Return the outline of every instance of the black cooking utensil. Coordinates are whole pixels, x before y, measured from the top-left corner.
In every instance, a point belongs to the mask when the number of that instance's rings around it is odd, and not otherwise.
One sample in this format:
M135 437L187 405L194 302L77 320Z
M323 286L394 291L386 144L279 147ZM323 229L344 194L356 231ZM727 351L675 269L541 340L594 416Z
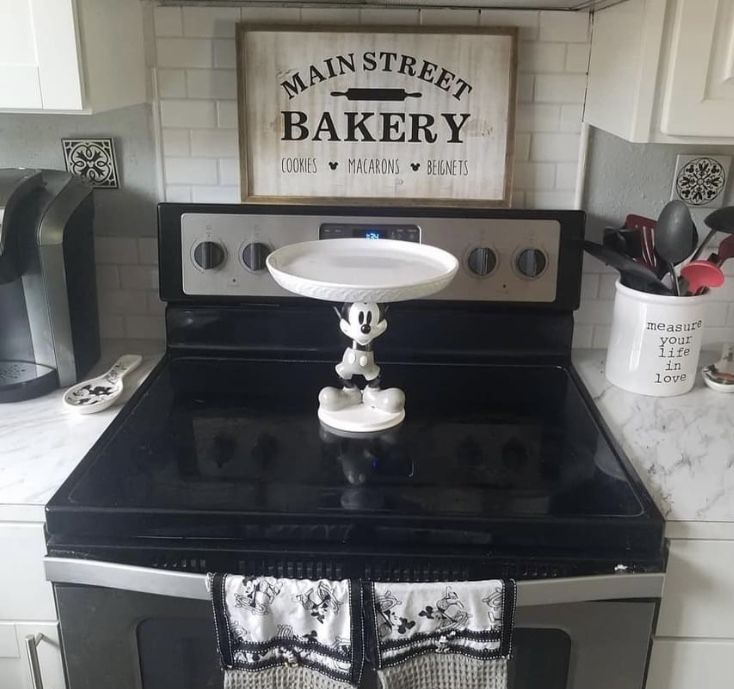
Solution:
M346 92L332 91L330 95L335 97L344 96L350 101L364 100L371 101L403 101L409 98L419 98L423 95L419 92L408 92L403 89L389 88L349 88Z
M717 251L716 265L720 267L728 260L734 257L734 235L730 235L721 242Z
M704 221L710 230L690 260L697 260L716 232L720 232L728 234L734 234L734 205L717 209L707 216Z
M636 262L627 256L619 253L605 246L585 240L583 244L585 251L604 263L614 268L620 272L622 284L635 290L649 293L671 295L672 291L659 279L655 273L648 268Z
M665 263L673 282L673 288L676 295L680 297L680 290L675 269L675 265L685 260L690 254L696 232L688 207L682 201L674 200L667 203L658 218L655 233L655 251Z
M662 278L669 272L667 264L655 253L656 261L655 271L659 278ZM689 253L693 253L697 250L699 233L694 222L692 220L691 227L691 244ZM683 290L681 290L682 294Z
M606 228L604 231L603 244L605 247L634 259L638 259L642 257L642 236L640 231L635 229L618 228Z

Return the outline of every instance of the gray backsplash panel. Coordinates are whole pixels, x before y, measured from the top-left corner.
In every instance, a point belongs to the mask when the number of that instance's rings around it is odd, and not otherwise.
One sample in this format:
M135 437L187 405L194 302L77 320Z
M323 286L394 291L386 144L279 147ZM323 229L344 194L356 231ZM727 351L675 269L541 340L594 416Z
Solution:
M584 206L588 213L587 236L599 240L604 226L620 226L629 212L656 218L662 208L671 198L672 181L676 165L676 159L679 154L703 154L734 155L734 146L651 144L630 143L604 131L592 127L590 136ZM703 220L713 209L692 209L691 211L701 233L706 231ZM724 205L734 205L734 187L730 176L729 184L724 197Z
M94 194L96 210L96 231L98 235L126 237L153 237L156 232L156 219L157 187L155 149L151 108L150 104L143 104L93 115L22 114L0 113L0 167L41 167L64 170L64 163L61 138L113 137L120 169L120 188L115 190L96 190Z

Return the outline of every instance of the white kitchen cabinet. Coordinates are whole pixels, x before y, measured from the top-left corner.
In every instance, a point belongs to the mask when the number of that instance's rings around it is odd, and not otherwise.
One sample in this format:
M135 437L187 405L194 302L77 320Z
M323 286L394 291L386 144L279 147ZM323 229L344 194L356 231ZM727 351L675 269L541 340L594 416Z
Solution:
M734 137L734 0L676 0L670 39L671 46L667 79L661 113L660 129L664 134L689 136Z
M38 666L44 689L66 689L56 612L52 587L45 579L43 560L46 550L43 523L21 523L0 521L0 550L3 554L3 564L0 568L0 689L33 689L26 638L38 639L36 646Z
M595 13L586 103L584 121L633 142L700 143L734 143L734 0L629 0Z
M56 614L52 588L45 578L43 560L46 550L43 524L0 522L0 550L3 554L3 560L11 566L0 566L0 621L27 620L47 621L56 619Z
M0 622L0 688L5 689L34 689L29 660L26 638L31 637L38 640L36 651L38 659L37 670L44 689L66 689L66 685L59 639L58 624L54 622L12 623Z
M734 639L734 542L707 540L671 540L663 596L655 635L662 637L690 637Z
M734 652L734 641L670 639L656 639L653 644L647 681L645 689L731 689Z
M143 7L140 0L0 0L0 110L23 111L52 111L91 113L144 102L146 98L146 75L143 36Z
M669 544L669 554L661 606L651 653L646 689L730 689L734 684L732 677L734 670L734 555L734 542L722 540L686 540L672 539Z

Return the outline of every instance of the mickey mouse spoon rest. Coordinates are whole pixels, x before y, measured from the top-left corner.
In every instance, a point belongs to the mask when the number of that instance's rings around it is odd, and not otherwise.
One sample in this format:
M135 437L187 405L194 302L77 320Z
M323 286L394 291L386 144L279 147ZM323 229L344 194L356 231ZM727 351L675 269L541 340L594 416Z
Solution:
M439 291L449 284L458 270L458 262L454 256L438 248L411 242L382 239L349 238L314 241L288 245L268 255L267 266L272 276L283 288L300 295L331 301L343 302L342 308L337 310L341 332L351 340L336 368L341 387L324 387L319 394L319 419L326 425L339 430L351 432L373 432L387 429L401 423L405 416L405 394L398 388L381 388L381 368L376 364L372 343L387 330L385 303L421 298ZM363 388L358 387L357 380L364 383Z

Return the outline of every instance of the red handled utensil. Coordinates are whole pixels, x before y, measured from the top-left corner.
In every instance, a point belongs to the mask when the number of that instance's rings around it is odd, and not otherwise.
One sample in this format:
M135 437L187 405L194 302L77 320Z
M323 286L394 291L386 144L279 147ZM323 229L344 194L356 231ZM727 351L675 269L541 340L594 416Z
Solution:
M697 260L703 250L716 233L719 232L730 234L734 233L734 206L720 208L714 211L705 218L704 222L711 229L705 237L695 252L691 257L691 261Z
M730 235L721 242L716 253L711 253L707 259L707 261L720 268L727 260L734 257L734 235ZM703 293L704 289L700 291Z
M700 260L698 261L693 261L682 267L680 271L681 276L685 279L688 285L688 295L698 295L703 289L719 287L723 284L725 279L720 267L707 261Z
M734 234L725 238L720 244L716 254L716 258L715 262L717 266L721 267L727 260L734 257Z
M637 230L640 236L641 252L640 258L644 265L653 270L657 270L657 259L654 249L654 231L656 224L656 220L635 214L628 214L624 224L625 228L630 229Z

